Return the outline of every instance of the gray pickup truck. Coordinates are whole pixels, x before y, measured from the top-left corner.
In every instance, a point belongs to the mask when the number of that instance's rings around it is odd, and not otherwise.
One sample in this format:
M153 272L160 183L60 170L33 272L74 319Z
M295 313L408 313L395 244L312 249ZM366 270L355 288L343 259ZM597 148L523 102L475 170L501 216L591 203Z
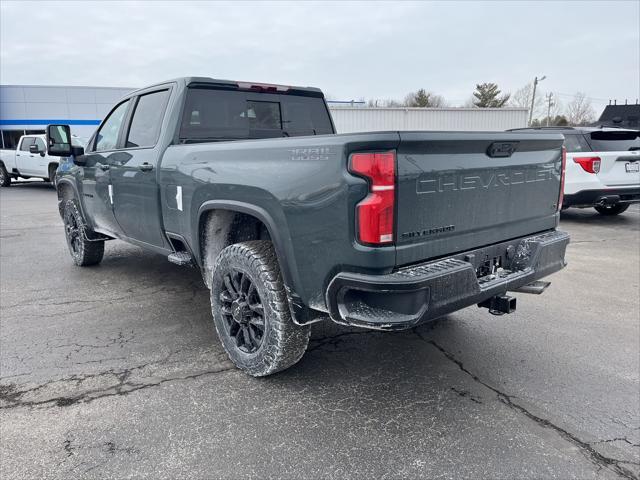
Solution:
M97 265L103 258L105 240L120 239L166 256L170 262L199 268L209 289L214 323L223 346L236 366L255 376L266 376L291 366L301 358L309 342L310 324L328 317L337 323L381 330L405 329L475 304L495 313L510 313L516 306L508 291L540 293L549 283L538 280L563 268L568 235L557 230L564 174L563 136L555 133L503 132L377 132L337 135L322 93L319 89L225 81L206 78L180 78L132 92L113 108L84 149L71 145L68 125L50 125L47 129L48 154L70 157L71 166L58 170L56 187L70 253L77 266Z

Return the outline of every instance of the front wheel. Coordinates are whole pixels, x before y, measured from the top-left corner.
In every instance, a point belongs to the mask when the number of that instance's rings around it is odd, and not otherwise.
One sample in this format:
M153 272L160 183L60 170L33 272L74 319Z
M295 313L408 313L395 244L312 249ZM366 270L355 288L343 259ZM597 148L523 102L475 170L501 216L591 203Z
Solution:
M306 350L309 341L310 327L296 325L292 319L276 255L270 241L249 241L232 245L224 249L217 258L212 272L211 303L214 323L222 344L233 363L252 376L266 376L288 368L298 362Z
M609 205L595 206L595 210L602 215L609 216L614 216L622 213L628 209L630 204L624 204L618 203L613 205Z
M4 165L0 163L0 187L6 187L10 186L11 182L11 178L8 173Z
M67 243L70 253L75 264L79 266L85 266L94 265L100 263L104 255L104 241L89 241L86 237L86 225L75 199L68 199L65 204L63 218Z

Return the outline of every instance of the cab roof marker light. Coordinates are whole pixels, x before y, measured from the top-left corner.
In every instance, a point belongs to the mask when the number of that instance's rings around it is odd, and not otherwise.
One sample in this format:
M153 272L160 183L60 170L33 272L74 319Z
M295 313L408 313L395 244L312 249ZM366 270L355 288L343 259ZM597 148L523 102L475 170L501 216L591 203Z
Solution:
M292 88L290 86L271 84L256 83L248 82L237 82L238 88L245 90L270 91L283 92L288 91Z

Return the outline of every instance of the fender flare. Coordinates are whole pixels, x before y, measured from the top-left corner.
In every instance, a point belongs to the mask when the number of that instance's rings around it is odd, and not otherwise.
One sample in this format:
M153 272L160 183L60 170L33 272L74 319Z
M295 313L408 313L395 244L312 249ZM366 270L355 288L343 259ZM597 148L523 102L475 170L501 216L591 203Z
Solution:
M56 191L58 195L58 201L60 201L60 195L59 193L62 186L69 186L73 192L74 196L77 200L82 215L86 220L86 216L84 210L84 206L75 182L71 181L67 178L62 178L57 181L56 187Z
M292 258L292 252L289 252L290 246L283 237L281 229L276 227L277 223L269 212L260 206L244 202L232 200L207 200L199 207L192 237L194 245L193 251L197 256L198 263L202 266L200 230L203 217L208 211L215 210L228 210L246 214L253 216L262 222L266 227L275 249L284 282L290 288L297 284L296 272L290 264L289 259Z
M59 208L59 212L62 218L63 213L60 207L60 202L59 191L61 186L69 186L73 192L73 196L77 201L78 207L86 225L89 227L89 231L85 231L85 236L88 241L98 241L107 240L111 238L98 233L92 230L92 225L89 225L89 221L84 210L84 204L78 190L76 183L67 177L63 177L56 183L56 191L58 195Z

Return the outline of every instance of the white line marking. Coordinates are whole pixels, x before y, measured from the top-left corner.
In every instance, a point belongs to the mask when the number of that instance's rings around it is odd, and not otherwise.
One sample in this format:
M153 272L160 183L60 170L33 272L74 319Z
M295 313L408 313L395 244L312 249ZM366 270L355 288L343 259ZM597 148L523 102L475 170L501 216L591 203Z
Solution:
M110 202L113 206L113 188L111 184L109 184L108 187L108 192L110 200Z

